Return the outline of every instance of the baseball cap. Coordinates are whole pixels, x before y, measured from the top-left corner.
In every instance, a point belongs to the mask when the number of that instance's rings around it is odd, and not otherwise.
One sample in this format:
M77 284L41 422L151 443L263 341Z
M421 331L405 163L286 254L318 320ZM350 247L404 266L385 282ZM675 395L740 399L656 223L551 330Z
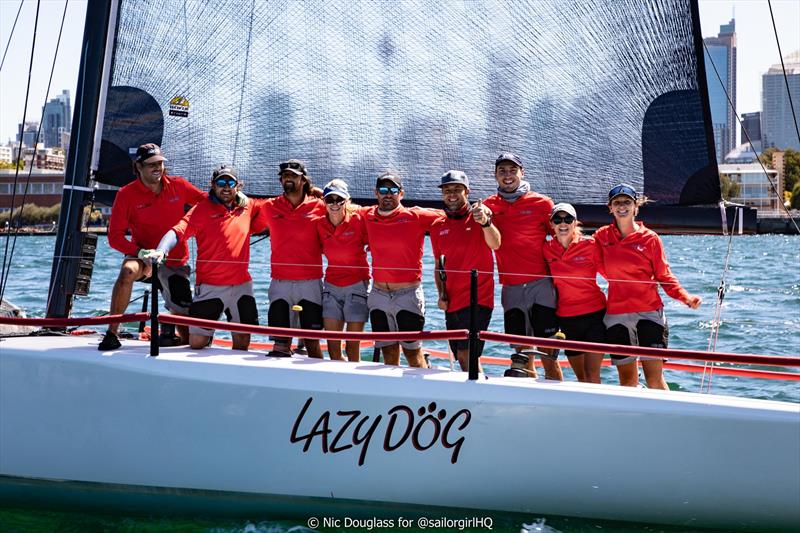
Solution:
M162 154L162 152L159 146L153 143L147 143L139 146L136 152L136 162L141 164L146 163L151 163L161 161L168 161Z
M550 216L551 218L559 212L565 212L577 219L577 214L575 208L571 204L567 203L559 203L554 206Z
M306 167L305 167L302 161L295 159L291 159L284 162L280 163L279 168L279 175L284 171L290 171L298 175L308 176L307 175Z
M323 197L327 197L334 194L346 199L350 197L347 184L343 180L339 179L335 179L326 184L323 190Z
M440 186L439 184L438 187L441 188L449 184L460 184L464 185L469 190L469 179L467 175L462 171L454 170L450 170L443 175L442 174Z
M221 164L218 168L213 171L212 178L214 180L218 178L227 176L232 178L238 182L238 174L237 170L233 167L225 164Z
M514 163L521 168L525 168L524 167L521 160L516 154L509 152L502 152L497 158L495 164L496 168L501 162L505 161L509 161Z
M638 199L636 191L632 186L623 183L616 186L611 189L608 194L608 201L610 202L618 196L627 196L631 198L635 201Z
M377 177L376 184L376 189L380 184L381 182L385 181L389 181L398 187L402 189L403 187L401 178L395 174L390 172L385 172Z

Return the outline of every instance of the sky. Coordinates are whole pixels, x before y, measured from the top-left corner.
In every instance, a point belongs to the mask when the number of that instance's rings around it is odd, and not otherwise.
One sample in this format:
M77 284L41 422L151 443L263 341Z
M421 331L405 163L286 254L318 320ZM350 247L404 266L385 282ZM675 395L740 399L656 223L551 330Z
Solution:
M40 121L42 105L65 89L70 91L74 108L75 94L86 5L86 0L41 0L34 61L26 121ZM703 37L716 36L720 26L735 16L736 21L738 69L737 106L738 114L761 110L761 75L779 60L767 0L699 0L700 14ZM0 0L0 51L6 56L0 72L0 145L15 138L18 123L22 122L36 8L36 0ZM772 7L783 56L800 49L800 0L771 0ZM51 88L48 96L46 91L65 3L67 7L66 18ZM12 27L21 3L22 7L11 44L7 46Z

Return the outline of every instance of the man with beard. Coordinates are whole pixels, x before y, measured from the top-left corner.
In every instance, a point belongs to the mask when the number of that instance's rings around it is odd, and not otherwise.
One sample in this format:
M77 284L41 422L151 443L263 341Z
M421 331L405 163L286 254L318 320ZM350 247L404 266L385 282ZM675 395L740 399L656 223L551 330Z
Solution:
M250 235L265 229L254 222L259 210L240 191L243 185L239 180L235 169L226 165L222 165L213 172L210 192L207 199L197 204L161 239L156 250L148 250L143 256L145 260L160 262L166 254L190 238L195 237L197 244L196 277L195 297L190 306L189 315L194 318L218 320L224 312L229 322L258 325L258 314L253 292L252 278L249 273L250 245ZM201 349L210 344L215 330L191 326L189 330L189 342L192 349ZM251 335L232 332L232 348L240 350L248 350Z
M373 265L373 286L368 298L372 330L376 332L422 330L424 325L424 297L421 285L423 245L425 234L434 222L443 215L440 211L414 207L409 209L401 205L404 192L401 178L395 173L388 172L380 175L376 181L376 197L379 205L364 210L365 227ZM401 341L400 345L410 366L427 367L421 351L421 341ZM385 364L399 365L400 349L396 341L378 341L375 346L382 349Z
M502 153L495 161L495 175L498 185L497 194L486 199L485 204L492 210L494 223L502 236L502 244L495 252L502 291L502 303L504 310L505 332L511 334L553 338L558 331L556 313L556 293L543 256L543 248L547 235L552 232L549 220L554 204L550 198L531 191L530 184L524 180L525 170L520 158L514 153ZM562 380L562 373L557 360L559 350L543 350L542 362L547 379ZM529 355L528 369L532 376L536 376L532 346L513 345L515 351Z
M471 206L468 201L469 189L469 179L463 171L450 170L441 177L441 187L446 217L438 219L429 230L436 264L435 280L439 296L439 308L445 311L446 329L468 329L470 314L470 271L476 268L478 272L478 329L482 331L488 329L494 302L494 285L493 281L494 263L492 252L500 247L501 235L493 223L491 211L479 201ZM465 340L450 341L450 348L457 358L462 370L468 371L469 342ZM478 351L482 352L484 342L480 340Z
M261 222L269 228L271 244L271 280L268 293L269 300L268 325L272 327L286 327L321 330L323 326L322 313L322 249L317 235L316 218L326 215L325 204L321 199L312 195L313 186L304 164L300 160L292 159L279 164L279 177L284 193L278 197L255 201L260 211ZM273 338L275 345L271 356L291 356L291 338ZM323 357L318 339L303 339L309 356L316 358Z
M151 275L151 265L142 259L142 255L157 245L161 236L184 216L186 208L194 205L205 197L205 193L181 177L167 176L164 164L166 160L157 144L148 143L139 146L133 166L137 178L117 192L112 209L108 232L108 240L111 247L123 253L125 257L111 294L110 315L122 314L129 305L134 281L147 281ZM192 298L189 280L190 269L187 264L189 256L187 245L184 243L173 248L153 285L162 291L166 308L176 314L187 315ZM188 342L188 328L177 327L178 338L173 327L165 327L159 344L167 346ZM118 324L111 324L98 347L101 351L115 350L121 346L118 336Z

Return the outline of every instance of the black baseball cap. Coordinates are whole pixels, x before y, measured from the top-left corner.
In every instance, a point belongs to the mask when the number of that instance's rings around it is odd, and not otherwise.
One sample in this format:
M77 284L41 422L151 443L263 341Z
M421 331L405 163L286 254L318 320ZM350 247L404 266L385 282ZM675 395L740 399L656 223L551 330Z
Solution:
M504 161L508 161L512 162L521 168L525 168L521 161L520 157L513 153L509 152L502 152L497 158L495 162L495 167L497 167L500 163Z
M302 161L295 159L291 159L284 162L280 163L279 168L279 175L285 171L290 171L298 175L307 176L307 170Z
M627 184L623 183L616 186L611 189L608 194L608 199L609 203L618 196L627 196L635 201L638 199L636 191L633 187Z
M389 181L401 189L403 188L402 180L399 176L394 173L390 172L384 172L377 177L376 182L376 188L379 187L381 182L385 181Z
M469 190L469 179L467 175L462 171L456 170L450 170L443 175L442 174L440 186L439 184L438 187L441 188L449 184L459 184L463 185Z
M217 169L215 169L212 175L212 180L222 177L230 177L238 182L238 174L237 170L233 167L225 164L221 164Z
M161 161L168 161L163 155L159 146L153 143L147 143L139 146L136 153L136 162L141 164L150 163Z

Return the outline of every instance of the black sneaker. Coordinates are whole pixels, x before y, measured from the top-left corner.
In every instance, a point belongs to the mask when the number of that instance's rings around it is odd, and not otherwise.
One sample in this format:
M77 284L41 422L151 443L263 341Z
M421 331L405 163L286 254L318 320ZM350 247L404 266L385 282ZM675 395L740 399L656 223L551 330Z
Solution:
M98 351L109 351L118 349L122 346L117 335L109 331L105 335L101 342L98 346Z
M183 340L182 338L176 335L162 334L159 337L159 347L173 347L188 344L188 342Z

